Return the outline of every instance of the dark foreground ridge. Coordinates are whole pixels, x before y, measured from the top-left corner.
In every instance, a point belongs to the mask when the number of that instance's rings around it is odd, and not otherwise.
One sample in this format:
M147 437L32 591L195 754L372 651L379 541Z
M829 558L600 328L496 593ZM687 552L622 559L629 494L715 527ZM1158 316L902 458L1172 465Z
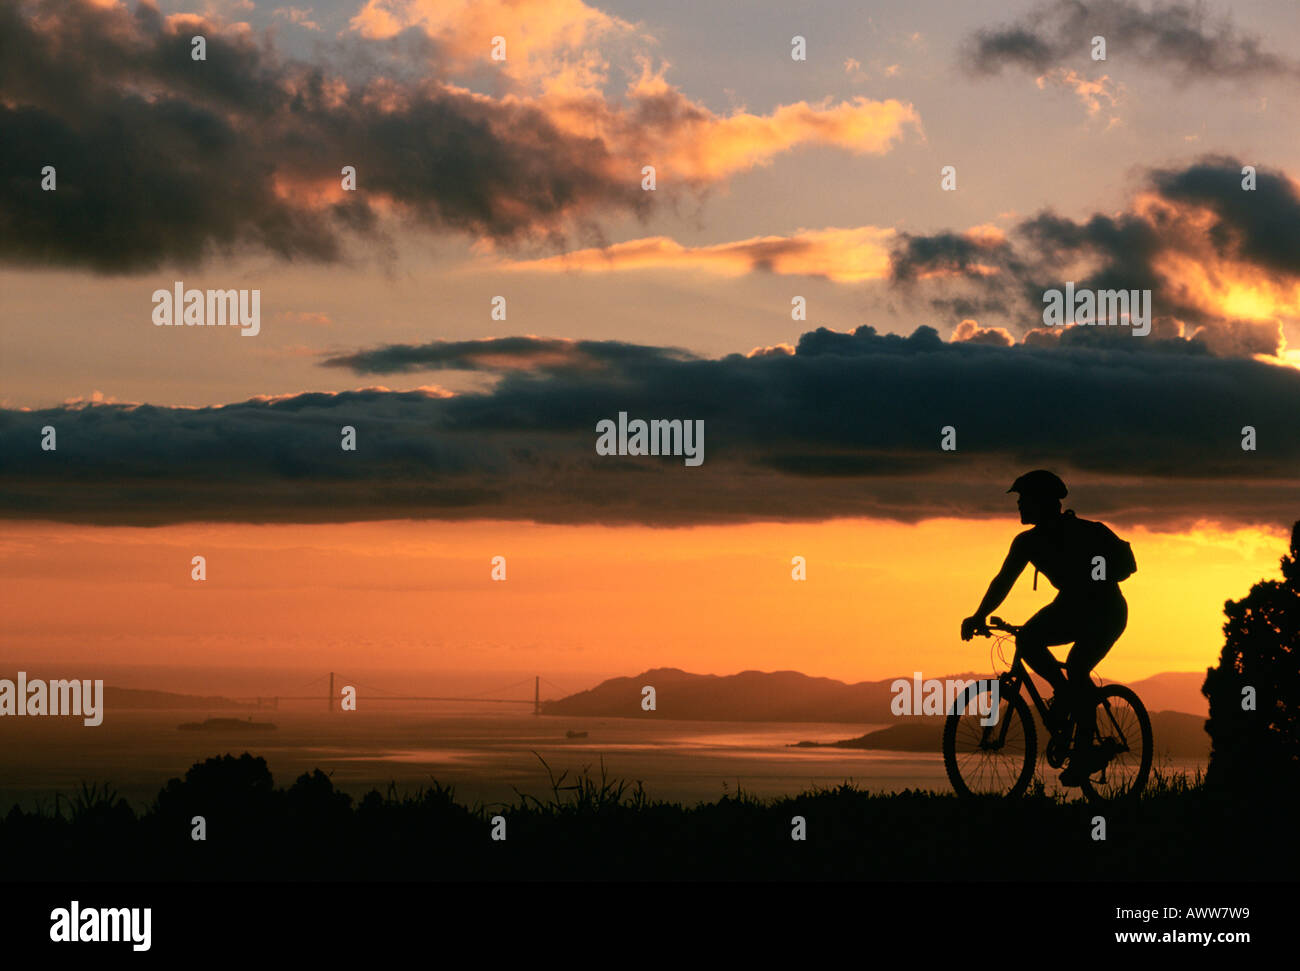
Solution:
M1139 803L1101 808L1035 793L1023 799L960 801L955 795L917 792L871 795L848 784L773 800L759 800L742 793L691 807L651 800L640 786L593 776L553 778L550 793L521 793L512 806L466 806L456 801L453 789L436 784L413 793L372 791L356 803L319 770L277 790L265 761L247 754L208 759L169 783L142 815L106 787L86 786L74 798L26 812L15 806L0 824L0 854L7 880L602 880L809 880L970 881L1293 880L1300 854L1293 799L1249 800L1206 788L1199 779L1156 777ZM201 815L207 839L191 838ZM791 838L802 816L806 840ZM1094 839L1104 821L1105 840Z

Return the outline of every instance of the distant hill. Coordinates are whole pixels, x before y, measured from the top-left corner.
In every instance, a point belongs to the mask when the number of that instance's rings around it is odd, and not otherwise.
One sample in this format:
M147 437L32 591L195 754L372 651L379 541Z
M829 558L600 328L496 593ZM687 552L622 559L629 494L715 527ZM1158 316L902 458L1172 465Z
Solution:
M107 710L140 710L144 709L159 710L239 709L256 709L255 705L240 702L221 696L201 696L149 690L121 688L105 685L104 690L104 703Z
M659 668L631 677L609 679L592 689L542 704L543 713L552 715L742 721L883 723L896 720L889 707L894 696L890 687L896 679L848 684L834 679L810 677L795 671L746 671L726 676L693 674L674 668ZM1167 710L1184 712L1205 719L1209 711L1199 688L1205 677L1201 674L1169 673L1135 682L1134 686L1150 711ZM647 712L641 709L642 687L651 684L656 690L656 710ZM970 672L943 676L970 680L981 676Z
M1203 672L1173 672L1157 674L1151 677L1130 683L1150 712L1161 711L1175 711L1193 714L1209 719L1209 701L1200 691L1207 675Z
M726 676L692 674L675 668L652 669L634 677L609 679L594 688L542 705L543 714L618 717L654 717L675 719L754 721L879 722L893 719L889 710L892 680L851 684L827 678L815 678L793 671L764 672L748 671ZM647 712L641 710L642 686L651 685L656 689L657 711Z
M868 750L880 750L935 753L941 750L944 718L924 717L907 720L856 738L826 743L800 742L796 747L829 747ZM1180 712L1157 711L1151 712L1153 744L1157 766L1161 757L1209 759L1210 739L1204 728L1205 718ZM1041 755L1047 734L1035 715L1038 725L1039 751Z
M801 741L794 747L828 747L867 750L879 750L934 753L941 750L944 718L922 717L900 720L898 724L854 738L824 743Z

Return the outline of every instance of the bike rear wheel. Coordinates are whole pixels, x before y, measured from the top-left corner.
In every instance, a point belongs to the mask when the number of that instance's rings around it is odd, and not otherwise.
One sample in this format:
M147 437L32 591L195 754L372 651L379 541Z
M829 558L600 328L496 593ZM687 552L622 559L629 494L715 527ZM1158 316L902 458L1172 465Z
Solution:
M1140 698L1128 686L1113 684L1100 689L1096 717L1097 732L1093 742L1114 752L1106 766L1081 784L1084 794L1092 802L1112 802L1137 797L1146 786L1153 758L1153 740L1150 718Z
M1023 794L1033 776L1037 753L1036 727L1027 705L1019 691L1009 698L999 691L997 719L990 725L981 724L990 717L979 712L992 710L992 687L997 681L982 680L967 688L955 709L946 719L943 738L944 762L948 777L959 796L992 795L1013 797Z

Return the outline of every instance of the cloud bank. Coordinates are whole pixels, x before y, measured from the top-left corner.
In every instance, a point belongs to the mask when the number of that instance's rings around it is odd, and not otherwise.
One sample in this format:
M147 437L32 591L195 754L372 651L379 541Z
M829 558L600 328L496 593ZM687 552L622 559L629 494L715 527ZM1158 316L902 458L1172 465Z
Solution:
M1283 526L1299 515L1300 371L1241 358L1215 357L1200 343L1181 339L1099 340L1086 328L1071 329L1049 346L1007 345L996 336L946 343L928 326L902 338L863 327L850 334L820 329L803 334L796 346L706 360L679 350L634 344L531 338L385 346L325 362L366 374L463 369L495 371L501 378L489 392L460 394L382 389L301 394L198 409L102 404L0 413L0 516L105 523L336 521L402 518L490 518L575 523L640 523L662 525L871 516L911 521L940 516L978 517L1010 513L1004 490L1017 473L1033 467L1053 467L1066 478L1079 513L1174 530L1198 521ZM633 417L705 421L705 464L686 468L678 458L596 456L596 423L624 411ZM56 427L58 451L41 451L41 428ZM357 451L339 448L343 425L357 428ZM941 428L956 428L957 452L940 450ZM1257 451L1240 447L1245 424L1257 431Z

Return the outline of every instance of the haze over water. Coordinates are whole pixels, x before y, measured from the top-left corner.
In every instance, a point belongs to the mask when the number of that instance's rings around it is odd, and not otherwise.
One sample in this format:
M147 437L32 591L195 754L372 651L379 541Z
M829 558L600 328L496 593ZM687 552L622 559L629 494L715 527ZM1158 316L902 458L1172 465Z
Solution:
M169 778L181 776L194 763L216 755L249 753L266 758L278 786L288 786L301 774L320 767L337 786L357 798L373 788L413 791L433 780L455 786L458 802L490 805L518 801L516 790L546 800L552 793L543 758L556 775L568 770L566 784L587 765L598 778L602 759L609 779L643 780L650 798L684 802L713 801L740 788L759 797L793 795L812 786L833 786L847 780L872 792L917 788L950 792L940 753L912 753L787 747L796 742L845 740L885 726L864 724L731 722L539 716L501 712L498 706L451 704L391 705L385 710L327 714L298 703L275 712L212 711L211 715L275 722L276 731L181 732L180 723L204 720L204 711L110 711L102 726L92 731L60 719L8 719L12 743L0 751L0 813L17 802L30 809L38 799L52 804L55 793L70 797L83 782L108 782L138 810L153 799ZM1199 763L1181 760L1166 767L1193 772ZM565 731L588 732L587 738L566 739Z

